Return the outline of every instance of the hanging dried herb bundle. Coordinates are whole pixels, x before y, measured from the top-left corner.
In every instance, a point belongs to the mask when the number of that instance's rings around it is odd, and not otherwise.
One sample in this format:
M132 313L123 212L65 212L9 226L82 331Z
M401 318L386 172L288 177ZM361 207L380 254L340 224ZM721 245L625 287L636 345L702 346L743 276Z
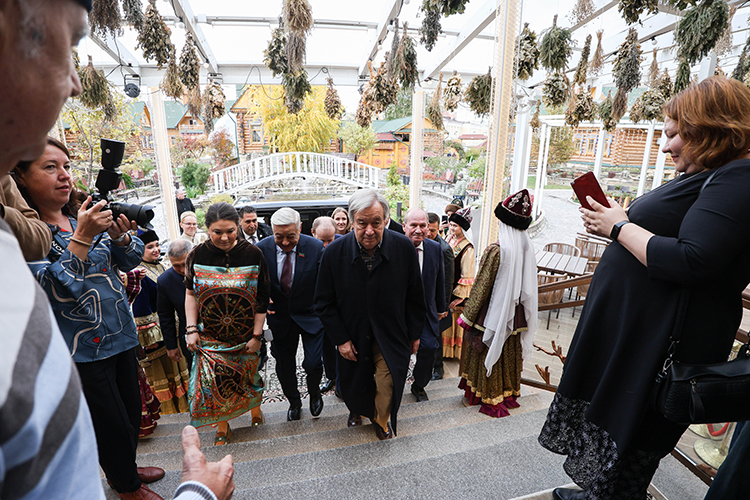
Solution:
M436 10L441 13L446 17L458 13L460 14L465 12L465 6L470 0L424 0L424 4L429 6L430 9Z
M614 120L612 113L613 101L611 96L611 92L609 92L606 99L603 100L600 104L598 108L598 113L603 123L603 126L606 131L611 132L616 128L618 120Z
M202 120L204 124L204 132L206 136L209 136L213 130L214 126L213 119L213 108L211 104L209 93L209 89L211 84L209 83L204 92L203 97L203 111Z
M304 100L307 94L313 91L307 77L307 72L304 68L295 73L285 73L282 78L282 85L285 91L285 102L290 113L295 114L299 112L304 105Z
M564 28L557 27L557 15L555 15L553 21L553 25L543 36L539 48L541 65L549 71L564 71L567 64L567 60L572 53L572 49L571 30Z
M681 59L678 67L673 90L673 95L677 94L686 88L690 85L690 65L685 59Z
M716 44L715 49L717 56L731 55L733 47L732 22L733 18L737 10L737 6L733 4L730 8L727 23L725 28Z
M438 131L444 130L442 111L440 103L442 90L442 73L440 73L438 84L426 108L426 116Z
M541 126L541 122L539 117L540 113L540 111L541 103L537 103L537 105L534 113L529 123L529 124L534 131L538 130Z
M428 51L432 51L439 36L442 32L442 29L440 21L441 17L440 10L428 8L426 6L428 2L424 2L422 6L422 10L424 14L422 24L419 31L420 33L420 41Z
M678 10L685 10L689 7L696 5L698 0L665 0L666 4Z
M634 123L638 123L643 120L643 109L642 96L639 96L634 102L631 107L629 111L629 119Z
M149 0L149 5L146 11L146 17L143 29L139 31L137 39L138 43L136 48L142 48L144 57L147 61L154 60L157 64L158 69L162 69L163 66L168 63L174 47L170 39L171 32L164 22L155 5L155 0Z
M750 68L750 37L748 37L747 41L741 52L739 57L738 62L731 76L735 79L740 81L744 81L745 75L749 72Z
M590 67L589 72L591 76L596 76L600 74L602 70L604 63L604 56L602 44L602 37L604 31L600 30L596 32L597 38L597 47L594 53Z
M287 72L288 64L286 53L286 34L283 28L278 28L273 30L272 37L267 48L264 51L264 62L268 69L272 71L273 76L276 77Z
M570 94L570 85L568 80L564 73L560 72L552 72L554 73L549 73L544 83L542 99L546 107L553 108L559 108L565 104Z
M663 121L663 107L667 99L659 89L649 89L640 97L642 105L642 115L645 120L654 120Z
M142 8L141 0L123 0L122 5L125 21L133 27L136 31L140 31L145 22L145 17Z
M207 85L206 92L207 98L210 105L211 116L216 119L221 118L225 113L225 102L226 98L222 88L218 83L212 82Z
M638 42L638 35L636 30L631 27L625 41L621 45L616 54L612 73L615 79L616 86L627 94L640 83L641 73L640 67L642 51Z
M172 56L168 64L166 73L160 85L161 88L167 96L173 97L175 99L180 99L183 95L185 91L185 87L184 87L180 77L180 72L177 66L176 59L176 54L173 52Z
M328 78L327 81L328 84L324 104L327 114L331 119L336 120L340 119L344 110L343 106L337 91L334 87L332 78Z
M394 21L394 28L391 49L386 57L388 74L391 79L396 79L398 75L398 63L397 59L398 55L398 50L400 45L399 28L399 22L397 17Z
M622 16L629 25L639 22L639 18L641 14L647 11L650 15L658 12L658 0L619 0L618 9L621 12Z
M675 40L679 48L679 54L690 64L694 64L709 54L716 45L726 28L729 15L729 8L725 0L713 0L711 3L704 2L686 12L675 28Z
M745 75L743 82L749 89L750 87L750 71L749 73Z
M200 69L200 63L196 47L192 36L189 31L186 37L186 41L183 47L179 63L179 75L181 81L187 89L192 89L199 85Z
M77 47L72 48L72 57L71 55L74 65L75 71L80 74L80 59Z
M457 108L463 96L462 79L454 69L453 75L448 80L444 92L443 91L444 105L446 111L452 112Z
M570 107L566 113L565 120L567 124L573 127L577 127L581 122L594 120L596 113L596 105L594 102L590 89L586 92L581 88L577 95L570 99L574 104Z
M650 88L655 88L658 82L660 74L659 71L659 67L657 61L657 50L655 47L653 50L653 55L652 62L649 69L649 73L648 84Z
M370 71L371 78L368 83L372 90L372 95L374 102L374 112L377 113L383 112L387 107L396 102L399 87L397 82L388 77L386 63L382 62L377 72L373 73L372 66L368 60L368 67Z
M306 35L291 31L287 35L286 48L286 58L288 67L287 71L294 73L302 69L306 52Z
M486 75L477 76L471 80L464 94L464 98L469 104L472 111L480 117L487 115L490 111L491 105L492 78L490 69Z
M202 101L200 90L200 85L195 87L187 90L187 100L188 112L194 117L200 117L201 113Z
M590 50L592 37L589 33L586 38L584 46L581 53L581 57L577 66L574 78L573 83L579 85L584 85L586 82L586 75L588 64L588 59L590 54Z
M612 112L612 116L614 120L619 121L624 115L627 110L627 97L628 93L621 88L618 88L613 101Z
M665 101L671 98L673 89L672 81L667 70L665 68L663 72L659 78L657 83L656 88L662 95L664 97Z
M376 104L374 98L374 91L370 84L369 80L368 82L364 84L359 104L357 110L355 118L356 121L359 126L364 128L368 128L372 122L372 118L375 113Z
M723 70L719 65L719 60L717 57L717 61L714 73L714 76L719 76L726 77L726 73Z
M289 32L297 33L303 35L307 33L312 29L313 23L312 9L310 3L306 0L283 0L283 17L285 25Z
M399 81L404 88L413 88L416 82L418 77L417 58L416 45L413 39L407 33L408 23L404 23L403 28L403 32L396 56L397 67L396 69Z
M577 0L577 1L573 9L567 17L570 23L574 25L582 22L594 14L596 8L592 0Z
M539 55L540 55L535 32L529 29L529 23L525 23L524 28L517 42L517 75L520 80L528 80L533 74L534 70L539 69Z
M91 55L89 59L88 65L83 68L79 73L79 77L81 81L82 91L79 97L81 103L90 108L95 109L105 105L109 99L109 84L103 72L94 68Z
M88 18L90 27L92 33L104 37L109 33L113 39L118 35L122 35L120 11L118 4L118 0L94 0L92 4L92 9L89 14Z

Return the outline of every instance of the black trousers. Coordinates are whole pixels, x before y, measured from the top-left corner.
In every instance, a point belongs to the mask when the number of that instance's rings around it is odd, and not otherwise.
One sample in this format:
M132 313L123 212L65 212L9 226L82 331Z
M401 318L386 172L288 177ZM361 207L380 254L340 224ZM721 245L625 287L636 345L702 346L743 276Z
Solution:
M112 486L120 493L134 492L142 486L137 472L136 455L141 415L141 402L138 381L138 367L134 348L103 360L84 363L76 363L80 377L83 391L90 410L97 442L100 464Z
M322 352L325 375L328 380L336 380L337 370L336 372L337 354L336 346L331 341L328 336L324 334L323 337L322 348Z
M306 332L291 320L289 330L278 337L278 332L274 332L274 338L271 343L271 353L277 362L275 370L285 396L292 406L301 406L301 396L297 387L296 366L296 353L301 337L304 351L304 357L302 366L307 375L307 384L309 393L314 394L319 393L319 388L323 373L322 350L322 344L324 335L322 330L314 334Z
M417 352L417 357L413 372L414 381L413 386L418 389L424 389L430 381L432 376L433 370L438 349L429 349L420 347Z

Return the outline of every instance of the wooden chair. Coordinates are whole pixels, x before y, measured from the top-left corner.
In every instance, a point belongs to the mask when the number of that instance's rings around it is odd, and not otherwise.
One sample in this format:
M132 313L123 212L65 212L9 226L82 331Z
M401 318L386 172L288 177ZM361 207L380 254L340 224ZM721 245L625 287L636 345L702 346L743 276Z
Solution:
M571 255L575 257L581 257L581 250L575 246L569 244L563 243L559 243L555 242L546 244L543 249L544 251L558 253L566 255Z
M580 250L580 256L586 258L590 261L599 261L604 251L609 243L603 239L588 237L587 235L577 234L575 242L575 247Z
M548 292L540 292L538 295L538 305L557 304L562 302L565 289L561 289ZM557 282L566 279L568 276L564 274L550 275L542 273L538 273L538 285L542 285ZM549 329L552 309L550 310L548 316L547 329ZM557 309L557 317L559 317L559 309Z
M588 290L590 286L590 282L586 284L577 286L577 295L576 300L586 297ZM598 264L598 261L590 261L587 263L586 272L588 274L593 274ZM573 318L575 315L575 307L573 307L573 311L572 316Z

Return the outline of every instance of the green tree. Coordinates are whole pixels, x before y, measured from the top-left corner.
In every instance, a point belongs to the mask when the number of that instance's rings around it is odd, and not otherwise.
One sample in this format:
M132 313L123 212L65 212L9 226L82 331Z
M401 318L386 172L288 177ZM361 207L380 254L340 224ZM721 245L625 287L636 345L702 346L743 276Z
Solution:
M325 111L324 102L327 87L313 86L313 91L307 95L303 109L297 114L289 114L284 101L284 89L279 86L269 86L264 92L258 93L258 99L257 108L262 118L265 131L269 136L272 147L279 152L314 152L321 153L331 140L336 138L336 133L339 127L339 120L330 119Z
M451 148L455 149L459 156L459 158L463 159L467 156L463 146L461 142L456 140L447 140L444 145L446 149Z
M403 214L409 207L409 198L410 196L408 187L403 184L397 169L396 165L392 165L389 170L387 178L387 186L383 193L386 199L388 200L391 213L391 218L396 219L398 201L401 202Z
M210 142L212 154L215 163L219 168L223 168L233 164L233 160L235 159L235 146L231 139L229 132L225 129L221 129L213 132L210 137Z
M568 162L574 153L575 147L573 137L572 130L566 127L560 127L558 133L554 133L550 139L548 163L550 165L560 165Z
M198 163L194 160L188 159L180 171L182 182L188 190L193 189L201 194L205 194L208 181L211 173L209 168L207 165Z
M369 127L361 127L355 122L347 122L339 129L338 136L343 141L346 148L349 152L355 154L355 160L360 156L365 154L377 145L377 136L373 130Z
M401 88L397 94L396 102L385 109L385 120L391 120L406 117L412 115L412 110L413 90L408 88Z
M485 175L486 163L486 156L480 156L468 165L467 170L467 174L473 179L483 179Z

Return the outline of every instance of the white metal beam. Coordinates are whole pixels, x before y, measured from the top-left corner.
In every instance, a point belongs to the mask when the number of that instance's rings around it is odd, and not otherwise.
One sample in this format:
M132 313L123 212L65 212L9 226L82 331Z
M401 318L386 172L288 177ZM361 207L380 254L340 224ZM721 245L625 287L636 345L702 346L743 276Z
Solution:
M88 33L88 38L92 41L111 57L113 58L116 63L122 65L123 69L129 73L134 75L139 74L140 70L138 59L135 58L129 50L125 48L119 40L112 40L109 36L105 36L104 41L92 33Z
M365 56L358 65L358 74L362 75L366 74L367 68L367 62L373 60L377 54L378 50L378 46L386 37L387 29L392 19L395 18L399 11L403 0L391 0L383 3L383 7L379 18L377 26L367 44L368 50Z
M473 39L494 20L498 6L496 0L487 0L484 4L464 26L460 33L455 39L449 47L435 54L430 62L426 67L423 77L424 79L436 77L440 70L462 50Z
M192 34L196 45L199 51L209 66L208 71L214 73L218 72L218 62L201 28L194 15L188 0L175 0L172 2L176 15L182 20L185 25L185 29Z

